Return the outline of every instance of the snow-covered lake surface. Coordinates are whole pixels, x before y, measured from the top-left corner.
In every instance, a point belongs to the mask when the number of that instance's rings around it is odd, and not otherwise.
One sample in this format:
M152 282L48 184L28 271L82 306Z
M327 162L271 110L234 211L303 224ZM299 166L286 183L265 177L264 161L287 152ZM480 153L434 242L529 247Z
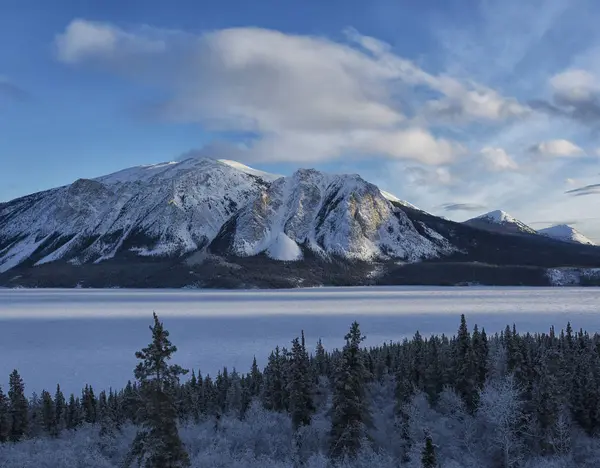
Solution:
M17 368L23 377L28 390L54 389L58 382L67 392L78 391L88 382L96 389L112 387L120 388L132 377L135 361L134 353L150 341L149 326L153 310L158 313L179 349L174 362L213 375L224 365L247 371L255 354L261 365L265 364L268 354L276 345L289 346L291 340L303 330L311 348L320 337L328 348L340 346L351 322L358 320L370 346L411 336L418 330L425 335L436 333L454 334L458 327L460 314L465 313L470 328L476 323L491 334L514 322L520 331L547 331L552 324L559 330L570 320L575 329L582 328L594 333L600 329L600 288L496 288L372 287L368 288L325 288L279 291L131 290L18 290L0 289L0 382L4 386L12 369Z

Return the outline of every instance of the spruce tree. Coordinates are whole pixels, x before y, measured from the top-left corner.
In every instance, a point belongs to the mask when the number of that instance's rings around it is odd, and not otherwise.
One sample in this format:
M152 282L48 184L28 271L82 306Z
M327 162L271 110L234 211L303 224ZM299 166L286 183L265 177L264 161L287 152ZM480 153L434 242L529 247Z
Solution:
M98 410L98 402L95 395L94 391L92 387L88 385L86 385L82 392L82 396L81 403L83 408L84 414L84 419L86 423L93 424L97 422Z
M425 441L425 445L422 452L421 463L422 468L437 468L437 462L436 458L435 449L431 436L427 435Z
M71 393L69 401L66 412L66 425L67 429L74 430L82 423L82 410L80 400Z
M176 346L172 345L169 339L169 332L165 330L156 313L153 313L154 325L149 327L152 333L152 342L146 347L136 353L136 357L141 361L135 368L135 376L140 385L141 407L140 423L142 427L135 438L126 461L127 467L135 460L145 468L178 468L190 466L189 457L179 436L177 424L177 411L174 399L174 390L178 385L180 376L188 372L177 365L169 365L168 361L177 350Z
M478 399L477 382L478 369L476 363L476 357L472 346L471 337L468 331L465 316L461 314L461 321L456 340L454 357L455 361L454 367L455 371L455 387L465 404L468 411L472 413L476 409Z
M55 412L55 418L57 426L57 432L59 433L63 430L66 425L66 401L63 393L60 388L60 385L57 385L57 387L54 398Z
M262 374L257 364L256 358L254 355L249 377L248 386L249 393L253 397L259 396L261 391L263 378Z
M41 395L42 401L42 425L45 432L55 438L58 434L55 405L51 395L48 391L44 390Z
M310 424L312 415L315 409L313 401L313 381L311 376L309 359L305 349L296 337L292 342L292 348L290 360L290 380L288 386L290 410L293 428L296 430L301 426Z
M333 409L330 446L330 452L333 457L341 457L345 455L352 457L356 456L360 448L360 444L366 433L366 428L370 423L370 416L367 404L366 387L366 371L360 346L365 337L361 335L358 322L353 322L350 331L345 337L346 341L335 374L333 400Z
M327 357L325 349L320 338L317 343L314 362L315 362L316 374L324 376L328 375L327 362Z
M12 442L16 442L22 439L25 435L28 429L29 423L28 406L28 402L25 396L24 387L24 383L16 369L10 374L9 383L9 393L8 391L10 416L9 420L10 426L9 438Z
M9 436L10 431L9 414L9 408L8 399L4 393L0 385L0 443L3 443L7 441Z
M265 369L264 376L263 403L267 409L281 412L287 409L286 375L285 374L285 356L281 351L279 347L276 347L275 351L269 356L268 363Z

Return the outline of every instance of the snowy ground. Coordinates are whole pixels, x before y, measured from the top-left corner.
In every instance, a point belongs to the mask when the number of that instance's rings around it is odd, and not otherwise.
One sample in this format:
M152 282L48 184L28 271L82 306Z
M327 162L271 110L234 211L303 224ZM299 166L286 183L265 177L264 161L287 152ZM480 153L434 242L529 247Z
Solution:
M177 363L213 374L224 365L247 371L255 354L260 364L265 364L267 355L276 345L286 345L304 329L308 345L313 345L320 336L326 347L340 346L351 321L358 320L369 345L413 335L417 329L423 334L441 333L455 334L461 312L465 314L470 326L476 323L494 333L513 321L520 331L546 331L552 324L559 330L570 320L575 329L583 328L593 333L600 330L600 288L494 288L371 287L367 288L323 288L283 291L127 290L16 290L0 289L0 383L4 386L12 369L18 368L29 391L54 388L58 381L66 392L79 391L87 382L97 388L122 387L131 376L135 363L134 352L149 342L152 311L156 311L163 320L179 350L175 358Z

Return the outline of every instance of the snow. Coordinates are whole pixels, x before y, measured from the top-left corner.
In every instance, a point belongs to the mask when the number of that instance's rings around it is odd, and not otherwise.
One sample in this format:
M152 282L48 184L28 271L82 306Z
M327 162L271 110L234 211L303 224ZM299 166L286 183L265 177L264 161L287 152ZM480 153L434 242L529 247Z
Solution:
M551 284L555 286L577 286L582 284L582 280L593 280L597 281L600 277L600 268L554 268L552 269L548 269L546 274L549 279Z
M514 223L518 221L513 217L507 213L501 210L496 210L477 217L477 219L484 219L496 223Z
M285 233L281 232L276 237L275 241L268 247L267 253L271 258L283 261L294 261L302 258L302 252L297 243L288 237Z
M47 240L48 236L36 241L34 236L29 236L24 239L17 241L4 251L2 251L2 257L0 257L0 273L7 271L18 265L25 260L37 250L37 248Z
M260 177L265 180L272 181L284 176L262 171L252 168L236 161L224 159L217 160L222 163L226 164L240 171L250 175L254 175Z
M568 225L562 224L539 230L538 233L552 238L569 242L578 243L588 245L595 245L595 243L576 230L576 229Z
M506 226L513 226L516 231L526 233L532 234L536 234L536 231L521 221L515 218L506 212L501 210L495 210L479 216L478 216L466 222L480 220L488 223L501 225Z
M270 249L273 242L277 241L277 235L282 232L297 244L306 244L314 251L325 256L336 255L347 258L367 261L375 258L394 257L412 261L436 257L443 253L450 253L454 248L446 241L433 241L421 236L404 212L390 203L376 186L365 181L357 175L341 175L329 174L311 169L300 169L291 176L277 179L252 202L243 207L237 215L232 248L238 255L250 256Z
M145 255L180 254L195 250L205 245L216 236L223 224L241 207L258 195L260 191L274 176L240 165L203 158L192 158L181 161L134 167L95 179L79 179L70 185L31 195L0 205L0 240L20 239L0 253L0 273L26 260L39 244L34 240L53 235L64 238L75 236L71 241L57 248L49 247L44 258L38 260L40 264L62 259L76 263L82 263L112 258L127 239L128 234L143 234L137 244L130 247ZM91 245L85 239L95 239Z
M428 287L359 287L355 288L321 288L294 290L213 291L205 290L54 290L36 289L0 290L0 383L5 384L12 369L17 368L23 375L28 391L54 388L58 381L67 392L79 391L86 382L97 388L121 388L131 376L136 362L134 352L148 343L152 311L157 311L179 349L176 363L214 375L223 365L249 370L254 354L263 366L268 354L277 345L289 347L291 339L303 329L311 349L320 337L327 348L340 347L350 323L356 319L367 337L366 346L412 336L417 329L424 335L436 333L455 334L460 314L464 312L470 325L483 325L488 333L494 333L513 323L523 332L547 331L551 325L561 328L570 320L574 329L596 330L600 328L600 288L502 288L480 287L458 288Z
M419 210L416 206L404 200L403 200L388 192L380 189L380 193L388 200L401 204L410 208L416 209Z

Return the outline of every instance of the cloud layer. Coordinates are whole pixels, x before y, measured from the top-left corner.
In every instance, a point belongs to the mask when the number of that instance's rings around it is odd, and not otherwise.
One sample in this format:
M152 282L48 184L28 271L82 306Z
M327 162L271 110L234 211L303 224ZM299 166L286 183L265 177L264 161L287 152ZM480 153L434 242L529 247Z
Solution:
M560 50L542 48L552 34L564 33L560 19L573 10L569 0L536 0L529 6L518 0L477 3L475 12L481 23L462 25L458 29L436 28L442 55L433 60L412 61L398 55L390 45L348 28L342 41L257 28L232 28L197 34L148 27L121 28L111 24L75 19L55 39L56 59L73 68L85 67L112 73L156 91L137 111L144 116L174 122L195 123L214 138L200 153L252 163L290 163L315 166L335 162L343 170L358 172L387 190L425 209L460 214L501 208L526 221L565 216L594 223L588 212L595 210L591 197L567 196L596 194L599 186L587 177L599 166L594 135L600 114L600 39L584 41L590 48L576 55L572 50L559 61ZM595 224L600 236L600 222Z
M566 191L566 193L575 196L596 195L600 195L600 183L598 184L592 184L578 188Z
M71 65L87 64L106 68L139 80L150 81L165 88L171 97L147 107L146 111L162 118L180 122L196 122L212 132L242 132L253 135L243 152L243 159L251 161L281 161L308 162L329 160L344 157L357 158L376 157L417 161L424 164L443 164L453 161L466 151L463 144L432 133L430 125L449 120L465 124L478 119L493 122L524 116L529 110L516 101L480 84L460 81L447 75L430 74L411 62L392 53L388 45L352 30L346 31L347 41L338 44L325 38L284 34L277 31L254 28L227 29L196 36L183 33L145 28L134 31L125 31L109 24L79 20L73 21L55 40L58 59ZM416 106L406 105L417 86L428 89L438 97L428 99Z

